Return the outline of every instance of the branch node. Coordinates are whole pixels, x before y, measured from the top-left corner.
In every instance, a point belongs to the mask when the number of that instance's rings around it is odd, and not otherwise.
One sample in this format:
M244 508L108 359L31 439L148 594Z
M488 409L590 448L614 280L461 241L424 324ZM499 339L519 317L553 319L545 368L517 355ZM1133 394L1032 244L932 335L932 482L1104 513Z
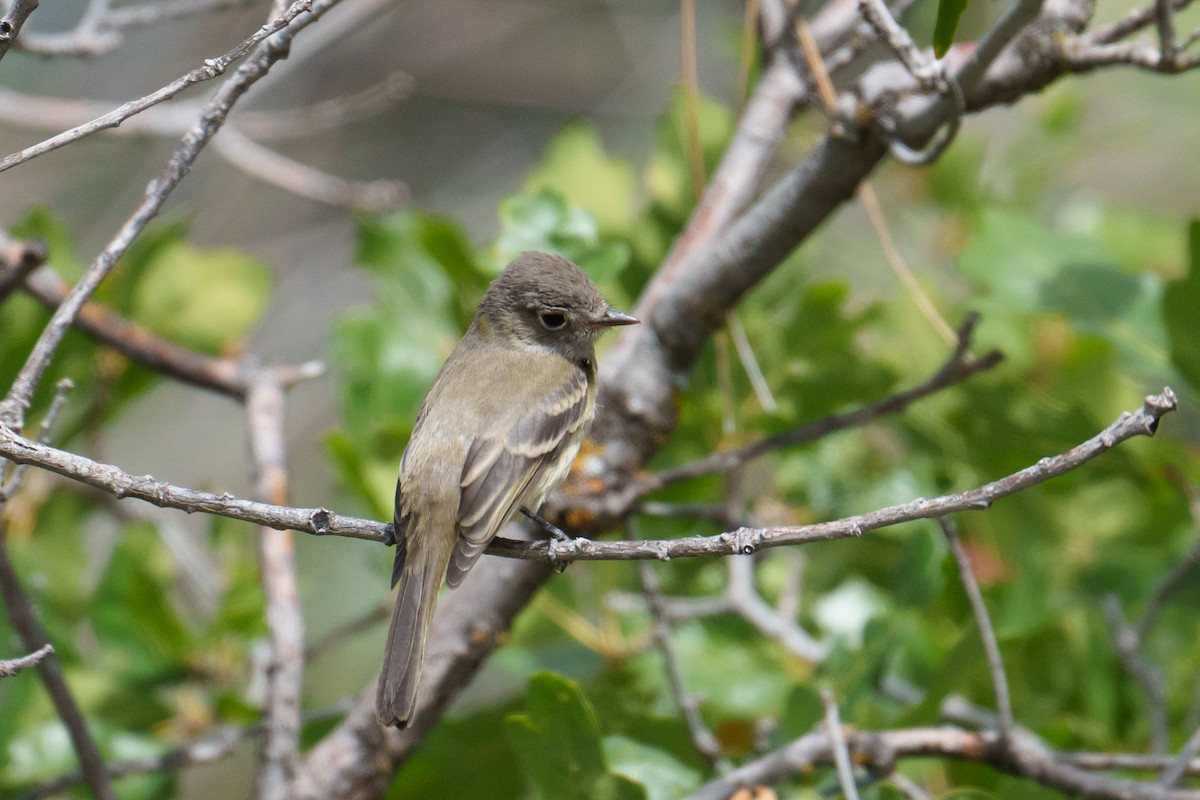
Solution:
M330 533L332 528L332 512L324 508L319 508L311 514L309 518L313 531L317 535L324 535Z

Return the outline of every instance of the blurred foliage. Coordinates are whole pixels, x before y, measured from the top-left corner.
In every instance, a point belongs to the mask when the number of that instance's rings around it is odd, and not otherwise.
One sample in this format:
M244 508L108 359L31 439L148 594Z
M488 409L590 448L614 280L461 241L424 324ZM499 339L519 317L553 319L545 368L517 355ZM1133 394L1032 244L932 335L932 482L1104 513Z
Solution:
M1039 203L1044 175L1019 159L984 166L985 143L965 137L933 169L906 173L914 215L938 220L925 234L945 245L929 290L953 324L969 309L983 312L974 349L1003 348L1003 366L869 426L771 456L731 478L707 477L663 491L657 499L686 503L729 499L764 521L786 523L831 518L974 486L1074 446L1168 383L1184 401L1153 442L1133 441L1076 471L958 520L1000 638L1019 720L1058 747L1142 751L1150 739L1144 698L1119 664L1100 605L1111 594L1136 618L1165 573L1196 541L1181 482L1200 480L1196 400L1200 387L1200 224L1080 198L1059 204ZM324 445L343 489L327 506L389 518L397 463L425 392L493 275L524 248L558 252L582 264L617 308L629 309L695 204L684 151L679 96L660 122L654 149L640 166L607 152L593 125L575 121L551 141L523 187L500 205L495 239L476 247L456 220L415 210L359 218L356 262L373 283L373 300L338 316L329 340L340 418ZM158 752L220 723L252 724L259 716L263 622L253 537L245 526L211 519L202 545L219 584L210 604L196 600L187 569L154 525L119 516L92 494L32 479L7 508L12 553L104 752L114 759ZM829 647L821 663L806 663L735 615L680 620L671 633L684 682L730 759L742 759L806 733L821 720L820 685L834 689L846 723L871 728L936 724L938 702L955 693L988 707L993 699L982 650L956 571L935 525L910 524L863 537L756 555L756 587L767 603L778 603L803 558L799 623ZM493 689L466 697L396 777L391 797L679 799L712 777L713 769L695 752L639 604L609 601L638 591L637 571L626 564L588 563L554 578L479 679ZM886 266L870 239L822 230L745 299L738 312L778 407L764 412L735 357L729 396L720 390L717 347L705 353L683 395L679 429L651 466L671 465L861 405L922 381L940 366L948 351L906 297L863 290ZM170 339L213 353L234 353L270 299L268 268L239 254L189 246L185 223L153 229L131 251L97 298ZM38 683L29 675L0 682L0 796L59 774L74 763L68 741ZM65 443L118 414L156 378L77 334L69 335L30 416L44 412L53 378L69 374L78 386L62 427ZM1146 653L1163 671L1174 747L1195 718L1199 574L1185 578L1146 643ZM1056 796L974 764L905 764L930 787L974 787L943 796L1013 798ZM0 383L11 379L49 314L24 296L0 306ZM713 559L654 565L668 595L704 598L724 591L727 565ZM55 270L70 279L83 269L61 222L37 209L13 232L47 238ZM704 155L711 171L730 133L733 113L706 99L700 114ZM1041 136L1074 143L1080 124L1069 95L1051 98ZM641 536L668 537L719 532L710 522L644 517L636 521ZM161 797L177 791L176 775L121 780L122 798ZM816 798L837 784L825 771L781 789L781 797ZM860 265L830 274L827 255L846 249ZM387 590L382 555L379 576L363 582L372 597ZM898 679L922 691L917 702L888 690ZM22 649L6 622L0 622L5 654ZM881 783L863 791L875 800L900 796ZM733 408L736 431L722 429L726 406Z

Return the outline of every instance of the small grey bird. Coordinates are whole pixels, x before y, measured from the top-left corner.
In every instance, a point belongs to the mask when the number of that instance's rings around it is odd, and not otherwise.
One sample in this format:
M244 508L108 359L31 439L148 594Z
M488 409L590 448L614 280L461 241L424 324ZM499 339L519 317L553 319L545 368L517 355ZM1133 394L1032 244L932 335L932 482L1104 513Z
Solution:
M511 262L491 284L476 311L472 324L443 366L425 400L400 463L394 518L396 551L391 584L400 584L377 691L376 714L380 724L406 728L413 720L427 634L443 577L451 587L458 586L501 527L522 508L534 512L568 473L594 416L596 389L594 342L607 327L637 323L633 317L611 310L601 293L577 265L559 256L527 251Z

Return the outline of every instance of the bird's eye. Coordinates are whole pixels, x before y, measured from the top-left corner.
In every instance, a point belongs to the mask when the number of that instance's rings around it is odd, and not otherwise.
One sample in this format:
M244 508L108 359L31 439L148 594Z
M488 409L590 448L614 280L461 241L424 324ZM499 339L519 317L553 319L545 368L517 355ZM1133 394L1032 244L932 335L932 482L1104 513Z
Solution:
M566 322L566 317L560 312L548 311L539 313L539 320L543 327L549 330L557 330L563 328Z

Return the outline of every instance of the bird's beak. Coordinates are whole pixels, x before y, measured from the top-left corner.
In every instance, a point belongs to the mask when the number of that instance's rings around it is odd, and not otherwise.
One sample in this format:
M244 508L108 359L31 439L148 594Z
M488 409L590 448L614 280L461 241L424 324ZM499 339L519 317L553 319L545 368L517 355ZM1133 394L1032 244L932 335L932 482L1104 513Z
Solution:
M592 327L603 328L636 324L640 322L636 317L610 309L608 309L604 315L592 322Z

